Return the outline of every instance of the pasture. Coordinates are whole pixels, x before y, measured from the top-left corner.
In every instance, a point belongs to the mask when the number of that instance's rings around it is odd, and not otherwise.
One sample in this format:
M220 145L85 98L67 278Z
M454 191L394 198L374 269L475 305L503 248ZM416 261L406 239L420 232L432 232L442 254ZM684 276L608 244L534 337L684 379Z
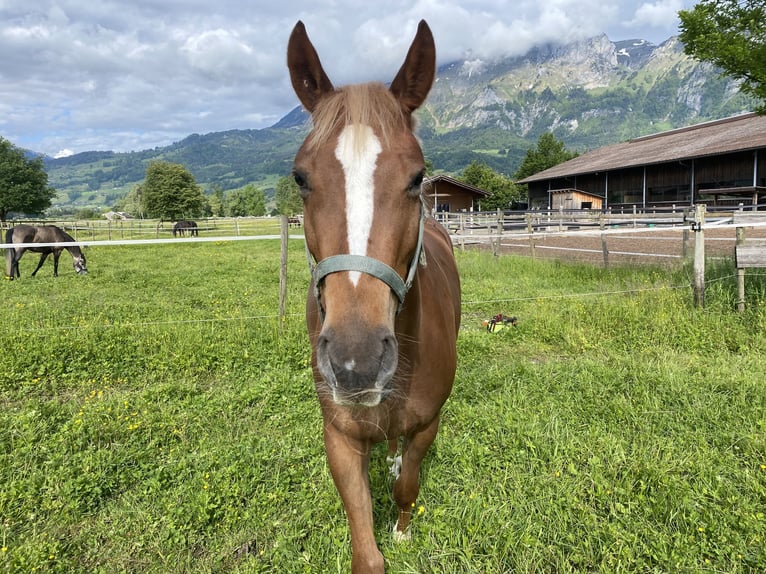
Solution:
M87 247L89 276L76 276L67 260L54 279L47 266L31 279L34 258L22 260L22 279L3 283L0 367L0 572L119 573L239 573L348 572L351 554L346 519L327 467L321 436L321 417L313 388L303 313L308 274L302 240L291 242L287 321L278 321L279 243L271 240ZM411 541L394 544L390 532L396 517L383 444L373 456L371 473L377 539L391 573L676 572L762 572L766 565L766 277L749 277L747 311L737 314L734 263L722 262L708 268L706 309L692 307L691 269L597 267L459 251L464 306L455 389L444 408L441 430L426 459ZM518 326L487 334L480 322L500 312L518 317Z

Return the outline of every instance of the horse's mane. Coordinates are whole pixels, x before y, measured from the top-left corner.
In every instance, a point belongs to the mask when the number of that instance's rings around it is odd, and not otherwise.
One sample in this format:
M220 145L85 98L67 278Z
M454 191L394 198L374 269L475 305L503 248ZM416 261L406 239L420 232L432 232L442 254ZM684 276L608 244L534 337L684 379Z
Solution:
M404 129L413 130L411 116L405 112L393 94L382 83L372 82L371 83L350 85L337 89L318 103L312 115L313 129L307 141L308 148L316 148L324 144L338 128L348 125L361 126L371 126L385 142L390 134Z

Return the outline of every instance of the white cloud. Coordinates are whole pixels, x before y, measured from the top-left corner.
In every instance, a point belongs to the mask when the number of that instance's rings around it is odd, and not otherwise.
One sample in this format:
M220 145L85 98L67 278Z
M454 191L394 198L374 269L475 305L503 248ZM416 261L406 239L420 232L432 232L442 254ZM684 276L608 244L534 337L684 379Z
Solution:
M667 26L669 22L677 22L677 12L684 8L682 0L658 0L657 2L641 4L635 11L631 20L624 23L628 27L632 26L637 27L646 26L663 27Z
M162 3L151 0L0 0L0 53L14 56L0 59L0 135L23 147L52 155L64 151L112 150L127 151L166 145L194 133L268 127L297 105L285 66L286 43L294 22L303 20L330 77L337 84L371 80L390 81L401 63L421 17L427 19L435 35L439 65L463 59L484 60L523 54L535 45L568 42L605 33L613 39L642 38L657 42L677 33L675 12L695 0L658 0L654 3L633 0L390 0L384 3L353 0L283 0L279 2L218 0L213 8L204 0L178 0Z

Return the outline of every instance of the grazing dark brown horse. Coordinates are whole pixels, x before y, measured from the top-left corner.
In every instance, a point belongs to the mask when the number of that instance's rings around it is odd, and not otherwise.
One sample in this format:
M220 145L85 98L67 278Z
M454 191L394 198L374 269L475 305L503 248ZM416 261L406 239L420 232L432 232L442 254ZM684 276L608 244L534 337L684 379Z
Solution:
M185 220L179 220L174 224L172 232L174 237L179 236L184 236L188 230L190 236L197 236L199 235L197 223L195 221Z
M287 56L292 85L303 106L312 114L313 128L296 155L293 173L304 200L304 226L307 248L314 261L306 315L311 344L314 379L324 421L324 439L331 473L347 513L352 543L352 572L383 573L385 561L375 542L368 470L372 444L388 440L390 453L403 437L400 473L392 489L399 513L394 538L406 538L412 509L418 495L421 462L437 434L440 409L450 394L456 369L456 342L460 319L460 283L449 236L439 224L426 216L421 189L425 168L423 153L413 133L413 112L423 103L433 82L435 70L435 46L428 24L421 22L405 61L389 88L377 82L334 89L301 22L297 23L290 37Z
M34 276L44 263L49 254L53 253L54 269L53 276L58 276L58 263L61 252L65 249L72 255L74 270L79 274L87 274L86 259L79 246L65 244L75 242L74 238L60 228L52 225L34 226L20 224L6 231L6 244L59 243L62 245L34 247L18 247L5 249L6 263L6 275L9 279L20 278L19 261L27 250L41 254L38 264L30 276Z

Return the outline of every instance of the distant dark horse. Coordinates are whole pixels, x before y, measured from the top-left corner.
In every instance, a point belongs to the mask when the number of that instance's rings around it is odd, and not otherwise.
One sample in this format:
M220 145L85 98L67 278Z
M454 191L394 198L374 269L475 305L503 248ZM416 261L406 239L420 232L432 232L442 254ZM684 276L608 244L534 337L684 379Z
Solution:
M54 276L58 276L58 263L61 252L65 249L72 255L74 270L79 274L87 274L86 259L79 246L75 245L56 245L58 246L24 247L6 248L5 252L6 260L6 274L9 279L20 278L19 265L19 260L27 250L41 254L37 267L31 275L34 276L44 263L49 254L53 253L54 261ZM32 226L21 224L7 230L6 235L6 243L11 244L46 243L65 243L76 241L70 235L58 227L52 225L38 226Z
M173 236L184 236L188 230L190 236L198 236L198 227L196 222L188 220L179 220L174 224L173 229Z

